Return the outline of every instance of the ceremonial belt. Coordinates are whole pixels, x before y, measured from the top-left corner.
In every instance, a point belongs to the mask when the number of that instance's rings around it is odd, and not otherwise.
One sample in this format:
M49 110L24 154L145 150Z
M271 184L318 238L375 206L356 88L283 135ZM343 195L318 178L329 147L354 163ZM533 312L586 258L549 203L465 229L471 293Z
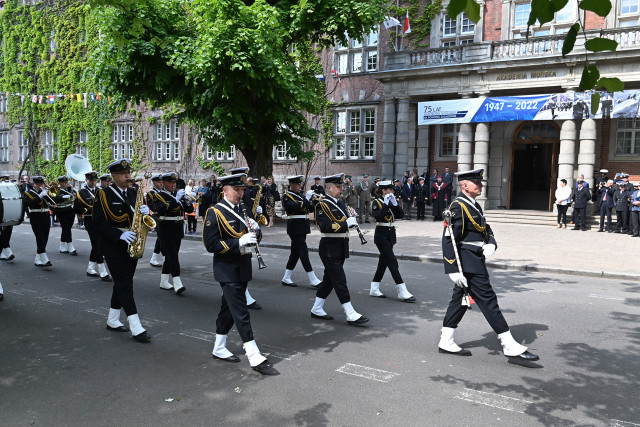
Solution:
M251 255L251 249L252 248L243 246L239 248L240 252L240 255Z
M472 247L468 249L476 250L477 248L481 248L485 243L482 241L472 241L468 242L461 242L461 247L470 246Z
M87 218L85 217L90 217L93 215L91 214L84 214L83 217Z
M117 226L117 229L123 232L131 231L130 229L124 228L118 228Z
M47 208L45 209L30 209L29 212L32 213L40 213L49 212L49 209Z
M376 224L378 226L394 228L394 224L390 222L380 222Z
M60 206L62 207L58 206L54 207L54 209L60 210L69 208L73 208L72 207L71 205L67 206Z
M345 232L347 233L321 233L321 237L338 238L348 238L349 236L349 232Z
M177 221L184 220L184 218L182 217L167 217L161 216L160 215L159 220Z
M309 219L308 214L304 214L306 215L290 215L286 218L289 219Z

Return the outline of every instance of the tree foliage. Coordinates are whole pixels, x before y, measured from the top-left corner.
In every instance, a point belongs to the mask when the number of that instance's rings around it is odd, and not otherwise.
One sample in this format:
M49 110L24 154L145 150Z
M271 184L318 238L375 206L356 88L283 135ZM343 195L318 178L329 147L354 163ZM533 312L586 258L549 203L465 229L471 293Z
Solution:
M93 72L105 89L123 94L123 100L150 102L154 105L175 104L181 108L181 118L198 126L203 140L216 150L226 151L233 145L245 156L254 174L271 174L273 146L286 144L289 154L302 158L313 154L304 151L305 141L317 139L317 133L309 124L304 112L315 114L322 111L324 90L323 83L314 77L322 71L314 46L331 46L336 39L346 43L346 37L359 38L381 22L385 13L386 0L310 0L306 1L176 0L94 0L94 4L103 39L93 58Z

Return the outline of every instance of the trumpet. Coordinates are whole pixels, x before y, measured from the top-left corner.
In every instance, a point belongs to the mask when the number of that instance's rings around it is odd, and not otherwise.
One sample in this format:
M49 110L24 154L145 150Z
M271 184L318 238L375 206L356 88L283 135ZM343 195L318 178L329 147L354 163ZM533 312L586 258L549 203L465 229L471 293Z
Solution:
M58 197L60 194L60 188L58 184L56 182L52 181L49 185L45 183L44 182L43 188L47 190L48 194L44 197L47 199L47 203L53 207L57 207L57 203L53 200L53 197Z

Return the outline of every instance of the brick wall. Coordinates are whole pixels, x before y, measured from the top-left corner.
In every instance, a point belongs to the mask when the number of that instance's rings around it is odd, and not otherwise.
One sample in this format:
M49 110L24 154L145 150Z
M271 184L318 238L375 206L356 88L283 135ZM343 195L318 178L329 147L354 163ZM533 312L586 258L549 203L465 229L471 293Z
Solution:
M607 28L606 23L606 18L601 17L597 15L592 12L586 12L585 21L585 27L587 30L592 29L603 29Z
M483 41L497 41L501 40L501 31L502 9L502 2L498 0L488 0L485 5L484 22L484 32Z

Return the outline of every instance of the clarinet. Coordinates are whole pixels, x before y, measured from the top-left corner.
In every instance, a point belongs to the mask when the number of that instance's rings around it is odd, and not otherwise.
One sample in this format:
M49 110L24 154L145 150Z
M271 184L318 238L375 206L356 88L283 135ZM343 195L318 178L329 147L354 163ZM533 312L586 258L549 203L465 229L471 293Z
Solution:
M355 227L360 239L362 245L366 244L367 242L359 226L356 221L356 223ZM350 217L352 217L356 218L356 213L354 209L348 205L347 209L347 213L348 211Z
M267 267L267 266L264 262L259 249L259 244L256 242L254 246L255 251L256 255L258 261L259 269L263 269ZM244 204L240 201L240 205L242 212L243 218L249 228L250 231L255 233L256 232L253 227L250 221L248 220Z

